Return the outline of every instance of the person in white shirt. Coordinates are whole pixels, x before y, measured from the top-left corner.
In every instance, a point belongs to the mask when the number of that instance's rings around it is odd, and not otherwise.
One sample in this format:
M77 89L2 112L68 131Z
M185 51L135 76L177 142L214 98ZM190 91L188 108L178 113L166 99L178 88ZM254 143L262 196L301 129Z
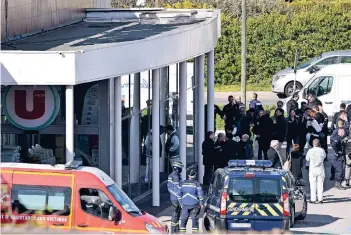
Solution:
M306 156L306 159L309 163L309 176L310 188L311 200L310 198L311 203L323 203L323 189L324 191L323 185L325 177L324 160L326 156L324 149L320 147L320 143L319 139L314 139L313 142L313 148L309 149ZM318 201L316 201L316 191L317 193Z

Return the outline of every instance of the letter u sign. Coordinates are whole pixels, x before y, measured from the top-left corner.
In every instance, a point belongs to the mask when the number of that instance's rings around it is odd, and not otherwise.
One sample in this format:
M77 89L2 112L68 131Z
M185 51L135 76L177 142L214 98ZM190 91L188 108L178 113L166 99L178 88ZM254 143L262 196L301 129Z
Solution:
M60 98L58 93L55 87L51 86L9 86L5 92L3 102L4 111L11 124L12 124L21 129L28 130L37 130L45 128L53 122L57 116L60 106Z

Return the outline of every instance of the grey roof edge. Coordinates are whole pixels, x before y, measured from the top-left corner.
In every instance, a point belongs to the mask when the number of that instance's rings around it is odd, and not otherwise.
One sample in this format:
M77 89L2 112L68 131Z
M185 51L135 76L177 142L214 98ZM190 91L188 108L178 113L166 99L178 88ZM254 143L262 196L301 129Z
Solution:
M335 51L331 51L322 53L321 56L323 57L337 55L350 55L351 57L351 50L337 50Z
M82 50L79 50L83 52L86 51L90 51L102 49L106 49L108 48L135 44L139 43L142 41L150 41L159 38L163 38L187 32L197 28L205 26L209 24L214 21L216 21L218 17L220 17L221 10L217 9L211 9L211 11L215 13L212 17L201 22L190 25L186 25L186 27L180 27L171 31L156 35L143 39L131 41L117 43L116 45L110 45L98 48ZM186 9L189 10L193 10L191 9Z

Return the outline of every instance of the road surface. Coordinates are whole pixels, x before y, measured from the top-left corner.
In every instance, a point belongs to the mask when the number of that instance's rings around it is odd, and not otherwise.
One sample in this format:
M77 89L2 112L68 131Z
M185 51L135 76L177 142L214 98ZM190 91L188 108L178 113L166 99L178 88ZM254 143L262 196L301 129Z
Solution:
M334 156L332 151L330 148L328 156L329 161L325 162L326 174L324 189L324 204L308 204L308 214L304 221L296 221L295 225L291 230L292 233L297 234L303 233L304 234L351 234L351 188L341 191L333 188L334 182L329 181L330 175L331 160ZM166 209L156 215L161 220L170 226L170 222L172 210L171 206L166 208ZM303 168L304 179L308 182L308 171ZM189 219L187 231L191 231L191 222ZM308 195L309 197L309 184L307 187Z
M263 105L276 105L276 103L279 99L277 95L271 92L256 92L258 95L258 100L262 102ZM241 94L241 92L215 92L214 96L214 100L215 104L219 105L223 105L228 103L228 96L231 95L236 96L240 96ZM255 92L251 91L248 91L247 94L247 105L252 99L252 94ZM205 99L207 99L207 95L205 93Z

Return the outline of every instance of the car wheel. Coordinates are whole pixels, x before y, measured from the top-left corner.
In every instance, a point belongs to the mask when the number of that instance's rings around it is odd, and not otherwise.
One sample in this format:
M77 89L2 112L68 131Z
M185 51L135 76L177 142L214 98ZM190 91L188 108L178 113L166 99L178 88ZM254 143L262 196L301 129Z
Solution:
M294 90L294 82L289 82L286 86L284 90L285 95L288 97L292 95ZM299 82L296 82L295 87L295 91L298 90L299 90L303 87L302 86Z
M290 218L290 228L292 228L294 226L295 222L295 209L294 208L290 208L290 215L291 213Z
M307 215L307 208L308 204L306 200L304 202L302 213L295 219L298 220L304 220Z
M204 213L203 218L203 224L202 222L203 226L203 229L202 229L205 234L205 232L209 232L213 231L211 229L211 225L206 213Z

